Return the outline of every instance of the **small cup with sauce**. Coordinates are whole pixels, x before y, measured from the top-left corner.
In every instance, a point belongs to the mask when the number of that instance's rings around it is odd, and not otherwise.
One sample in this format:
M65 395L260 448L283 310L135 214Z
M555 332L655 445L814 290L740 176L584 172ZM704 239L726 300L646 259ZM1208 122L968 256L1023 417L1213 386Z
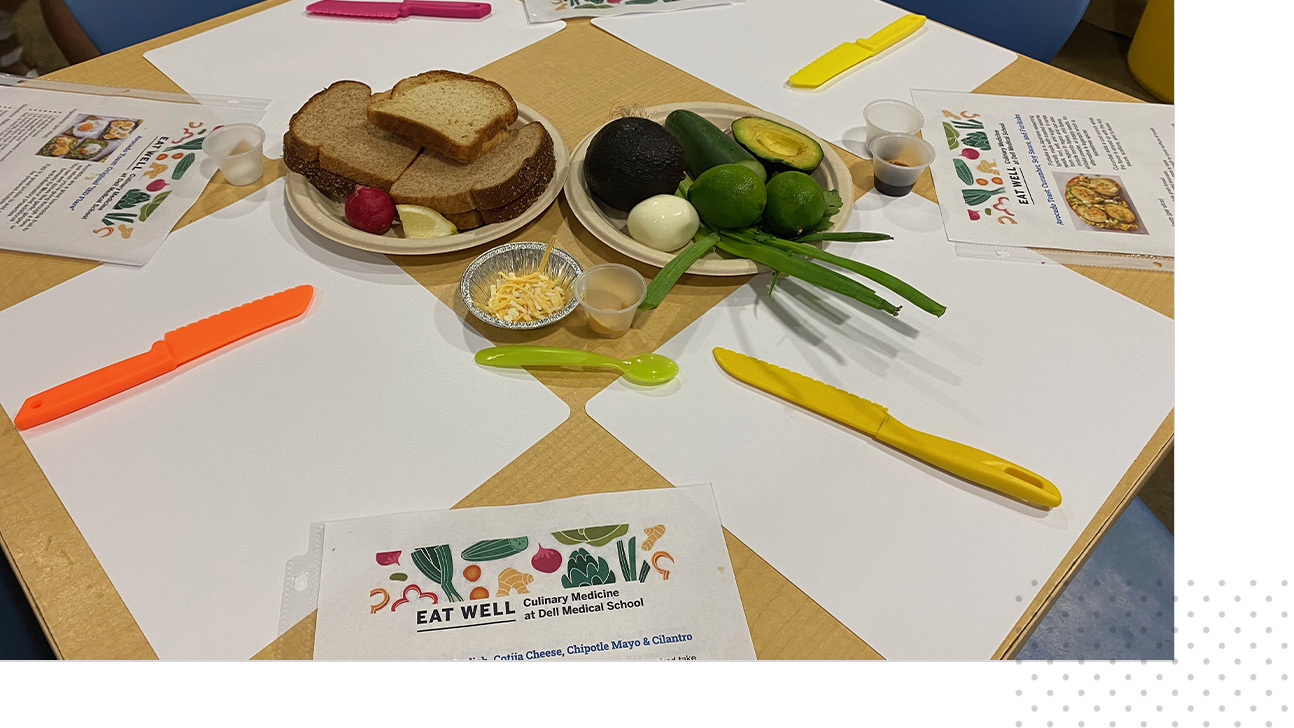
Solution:
M935 160L935 150L931 145L913 134L887 134L877 137L872 144L874 180L876 189L883 194L894 197L907 195L924 170Z
M573 287L575 296L584 312L591 329L600 336L607 338L616 338L624 335L632 326L638 306L644 299L648 285L641 274L627 265L608 263L593 266L583 271L575 280Z

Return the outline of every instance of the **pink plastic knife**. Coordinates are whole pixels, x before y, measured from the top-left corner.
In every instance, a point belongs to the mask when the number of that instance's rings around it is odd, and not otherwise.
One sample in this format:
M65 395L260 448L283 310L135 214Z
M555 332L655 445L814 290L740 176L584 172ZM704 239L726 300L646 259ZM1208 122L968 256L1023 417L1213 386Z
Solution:
M460 18L479 19L489 15L492 9L490 3L470 2L433 1L406 0L402 2L374 2L347 0L321 0L306 7L307 12L319 14L384 19L394 19L416 15L450 18Z

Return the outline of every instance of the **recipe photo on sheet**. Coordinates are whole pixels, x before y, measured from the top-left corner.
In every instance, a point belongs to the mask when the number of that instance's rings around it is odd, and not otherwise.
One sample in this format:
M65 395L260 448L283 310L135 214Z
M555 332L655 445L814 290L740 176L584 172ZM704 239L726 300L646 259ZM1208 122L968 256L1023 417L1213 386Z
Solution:
M948 238L957 242L1173 257L1175 217L1174 108L1162 104L1104 102L923 91L912 91L913 100L926 119L922 135L937 151L931 168Z
M588 495L533 504L407 513L324 523L314 655L315 659L433 659L480 660L589 659L755 659L754 651L710 485Z

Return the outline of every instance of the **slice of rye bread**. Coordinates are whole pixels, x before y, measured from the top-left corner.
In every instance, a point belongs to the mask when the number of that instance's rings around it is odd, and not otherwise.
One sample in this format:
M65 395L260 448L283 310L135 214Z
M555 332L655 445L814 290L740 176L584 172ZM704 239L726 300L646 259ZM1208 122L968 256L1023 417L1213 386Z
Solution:
M500 142L499 133L507 130L518 118L517 107L510 94L499 84L474 76L444 70L427 72L401 80L389 91L373 97L367 108L368 119L376 126L416 142L429 149L453 160L466 163L480 158Z
M489 209L475 210L459 213L442 213L461 230L475 228L483 225L508 221L520 216L534 204L546 191L555 173L555 165L552 165L535 182L531 187L511 202L500 207Z
M285 135L283 154L283 161L288 168L304 177L316 188L328 196L336 200L344 200L354 189L357 184L355 181L327 171L320 167L317 161L306 161L293 149Z
M419 145L368 123L367 107L372 95L369 86L355 81L338 81L315 95L292 116L284 140L284 160L289 168L300 173L326 193L333 194L347 181L388 190L419 154Z
M445 215L463 213L473 210L497 209L507 205L535 186L540 178L551 179L555 166L553 142L546 129L539 122L532 122L508 134L508 138L493 150L474 162L464 164L424 151L390 189L392 196L398 204L415 204L431 208Z

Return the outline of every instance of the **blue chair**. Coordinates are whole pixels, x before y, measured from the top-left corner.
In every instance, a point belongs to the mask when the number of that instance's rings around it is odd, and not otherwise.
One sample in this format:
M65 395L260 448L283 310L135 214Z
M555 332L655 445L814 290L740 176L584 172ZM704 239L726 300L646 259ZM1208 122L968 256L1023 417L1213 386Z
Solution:
M962 0L888 0L893 4L912 12L924 15L930 19L1043 62L1050 62L1073 32L1087 7L1089 0L1033 0L1029 2L1007 2L1003 0L990 0L978 2L966 2Z
M1081 659L1170 660L1174 657L1173 537L1138 497L1118 518L1016 656L1023 660L1076 660Z
M257 0L121 0L114 2L103 0L62 0L67 10L100 53L106 54L233 11L254 4Z
M0 660L41 659L53 659L54 655L17 579L6 561L0 558Z

